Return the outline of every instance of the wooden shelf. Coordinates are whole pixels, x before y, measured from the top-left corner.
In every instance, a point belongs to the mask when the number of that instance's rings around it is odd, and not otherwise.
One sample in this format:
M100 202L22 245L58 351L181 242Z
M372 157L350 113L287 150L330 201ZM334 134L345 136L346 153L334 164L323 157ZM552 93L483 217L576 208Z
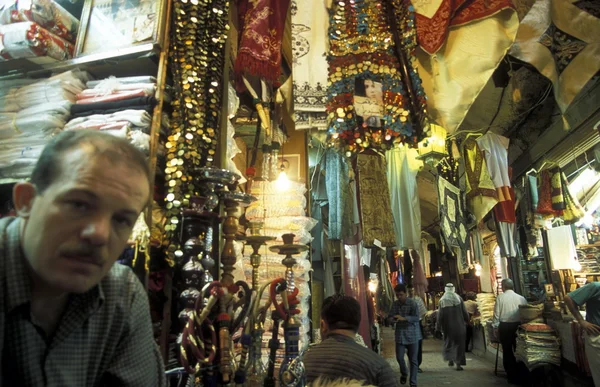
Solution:
M44 63L36 63L38 58L17 59L4 62L0 62L0 79L27 77L46 77L51 73L57 73L67 71L76 68L88 71L98 78L106 77L110 75L120 76L137 75L143 73L156 74L158 67L158 60L140 61L140 59L146 59L157 58L160 52L159 44L147 43L123 49L119 49L101 53L83 56L64 61L51 61ZM143 71L145 67L149 67L147 71ZM137 65L131 65L133 61Z
M596 244L582 245L578 245L577 244L576 249L595 248L593 247L600 248L600 243L594 243Z

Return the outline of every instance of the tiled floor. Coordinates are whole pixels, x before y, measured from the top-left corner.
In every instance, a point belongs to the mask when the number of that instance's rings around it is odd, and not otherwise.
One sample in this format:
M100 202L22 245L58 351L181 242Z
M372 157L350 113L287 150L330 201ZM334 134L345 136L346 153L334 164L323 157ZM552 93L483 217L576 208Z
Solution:
M426 339L423 344L423 362L421 366L424 372L418 375L418 386L455 386L474 387L505 386L509 385L502 371L502 366L500 363L498 376L494 376L494 364L467 352L467 364L464 368L464 371L457 371L449 366L443 361L441 353L442 341L431 339ZM399 366L395 358L395 350L393 330L389 328L383 328L382 336L383 340L383 355L400 377ZM592 385L571 378L567 375L565 379L565 383L563 387L569 387L573 386L582 387L587 387Z

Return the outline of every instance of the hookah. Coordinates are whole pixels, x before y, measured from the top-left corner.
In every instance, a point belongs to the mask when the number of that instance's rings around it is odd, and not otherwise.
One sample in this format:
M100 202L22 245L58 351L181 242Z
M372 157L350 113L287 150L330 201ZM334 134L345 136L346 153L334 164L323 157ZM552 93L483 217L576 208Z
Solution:
M247 321L242 338L242 354L239 367L236 376L236 382L238 386L242 386L245 381L248 386L257 386L262 384L265 376L265 369L261 357L261 351L262 335L264 331L264 321L266 317L266 312L270 305L270 299L265 307L260 308L260 303L263 294L266 288L270 283L265 284L259 290L259 274L258 270L261 263L261 256L259 252L260 247L264 245L269 241L275 240L275 237L260 235L260 230L263 223L255 222L250 222L251 235L245 238L247 243L252 247L253 251L251 255L251 264L253 268L252 275L252 288L254 292L254 297L251 307L251 312ZM248 369L246 373L246 360L249 356Z
M180 356L181 363L188 373L202 377L203 386L230 386L233 381L234 368L231 341L231 334L238 330L249 309L252 294L248 285L243 281L234 282L233 270L236 259L234 248L235 235L239 222L237 214L239 207L246 206L256 199L252 196L244 193L222 190L215 194L217 202L219 198L225 207L226 215L223 225L223 230L225 242L221 258L223 269L221 280L205 284L202 294L206 297L198 297L191 315L187 320L182 336ZM234 189L238 180L230 177L236 175L229 171L209 168L203 168L201 179L213 183L223 181L218 179L227 176L231 178L223 187ZM242 307L237 318L233 319L239 303ZM215 186L209 187L209 192L214 193Z
M284 328L285 346L285 357L280 369L279 376L279 385L286 387L301 387L306 385L304 371L304 367L299 352L300 324L299 320L295 317L300 311L296 308L299 303L298 297L298 290L295 286L295 281L293 267L296 263L296 259L292 256L308 250L308 246L293 243L295 235L290 233L282 235L283 245L270 246L270 250L278 254L285 256L282 262L286 269L285 276L286 278L282 297L283 301L281 304L276 302L277 284L283 285L284 280L274 281L271 286L271 299L276 309L273 314L274 326L275 324L273 337L275 338L279 323L276 314L285 320ZM274 366L274 362L270 362L269 367ZM273 347L271 347L273 356ZM269 387L266 382L265 386Z

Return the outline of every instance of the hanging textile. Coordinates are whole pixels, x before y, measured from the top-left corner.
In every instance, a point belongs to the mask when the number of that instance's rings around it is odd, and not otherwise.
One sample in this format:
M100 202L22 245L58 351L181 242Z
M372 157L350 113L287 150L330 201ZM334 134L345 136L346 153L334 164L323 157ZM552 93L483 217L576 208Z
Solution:
M277 81L281 73L282 49L282 42L286 18L290 0L239 0L238 5L239 22L241 33L237 56L235 63L235 70L237 74L249 74L273 82Z
M497 204L494 208L494 213L495 217L498 222L512 223L516 223L516 200L515 191L511 185L508 189L508 199ZM509 177L512 177L512 169L513 168L509 167Z
M404 283L408 285L412 285L413 267L411 258L410 254L408 250L404 250L403 253L402 257L403 267L404 268L403 273Z
M379 263L378 277L379 281L376 294L377 294L377 304L380 310L385 314L389 312L395 298L393 287L390 281L390 271L385 256L385 252L377 247L377 259Z
M388 12L398 16L398 27L406 57L410 58L416 45L416 32L414 26L414 12L407 2L398 0L387 2L365 0L359 1L335 2L330 13L328 65L328 97L327 108L330 136L328 141L348 154L358 152L372 146L379 147L384 144L389 147L398 142L416 144L423 136L422 129L426 132L430 129L426 123L426 97L421 85L421 81L412 61L400 62L394 43L394 36L388 23ZM405 67L413 88L408 90L407 81L401 75Z
M562 226L547 230L548 249L552 270L574 269L577 257L577 253L572 233L571 226Z
M362 254L366 252L362 244L351 246L345 246L345 265L344 263L345 273L344 294L353 297L359 302L361 314L360 325L357 333L361 335L367 347L371 349L371 343L369 322L367 306L367 291L366 282L364 278L364 271L360 263Z
M420 246L421 226L421 215L418 188L416 179L418 171L422 168L423 162L416 159L418 153L416 149L411 149L406 146L402 146L393 149L386 152L387 170L387 177L391 198L391 207L394 220L395 242L396 240L395 248L400 250L407 249L414 249L418 250Z
M454 133L464 119L473 103L491 77L515 39L519 23L518 17L509 0L417 0L412 2L415 8L418 40L421 50L417 50L416 54L425 92L428 96L428 112L433 120L445 128L449 134Z
M561 171L561 181L565 202L565 209L563 212L563 219L565 222L565 224L573 224L579 221L585 215L585 211L577 199L576 195L572 195L569 189L569 183L564 173Z
M395 242L394 233L394 224L390 202L390 196L385 173L385 167L383 158L377 154L371 155L360 153L357 158L357 175L359 202L362 229L363 241L365 247L374 247L376 238L381 242L381 246L386 247L394 246Z
M595 1L547 0L537 0L520 25L515 43L508 54L532 65L553 83L553 93L560 109L563 114L584 86L600 69L600 50L598 50L598 38L600 34L600 14Z
M426 299L426 293L428 289L428 283L421 261L419 254L413 250L411 254L413 259L413 285L416 295L420 297L424 300Z
M323 69L327 68L326 56L327 52L327 33L329 22L328 12L324 0L292 0L291 5L292 37L294 107L295 117L295 129L307 129L316 128L324 131L327 127L327 116L325 110L327 99L327 74Z
M515 238L516 234L516 223L497 222L497 233L496 231L498 245L500 248L500 252L502 257L516 257L517 255Z
M325 154L326 186L329 212L328 221L328 239L340 240L351 235L351 208L349 188L350 181L349 176L349 167L345 158L341 155L332 149L328 149Z
M561 211L565 209L565 201L562 184L561 177L561 172L560 168L556 167L549 171L551 177L550 179L551 183L551 187L552 209L554 210Z
M528 180L530 193L531 203L532 210L535 211L537 208L539 200L538 193L538 181L537 176L531 175L527 176Z
M539 190L539 200L536 212L547 217L551 217L560 216L562 213L559 211L553 209L552 202L552 189L550 173L545 169L541 174L541 184Z
M484 155L474 138L470 137L465 140L464 145L464 157L466 176L466 190L467 206L470 211L475 217L478 224L498 202L498 194L490 175Z
M462 199L460 189L450 183L442 177L438 175L437 187L438 185L438 208L440 219L440 225L442 234L447 245L451 247L456 247L463 253L458 255L458 267L460 271L468 270L468 264L466 260L466 250L468 250L468 233Z
M489 132L476 140L480 148L484 153L486 160L489 173L496 188L499 202L510 200L510 195L509 188L511 185L508 169L508 155L509 139L494 133Z

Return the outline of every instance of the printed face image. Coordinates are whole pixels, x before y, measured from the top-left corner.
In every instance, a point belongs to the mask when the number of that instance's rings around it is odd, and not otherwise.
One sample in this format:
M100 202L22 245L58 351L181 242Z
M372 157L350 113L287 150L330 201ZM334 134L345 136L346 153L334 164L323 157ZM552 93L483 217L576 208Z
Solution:
M384 109L383 98L383 84L371 79L367 79L357 78L355 82L354 105L356 113L370 127L381 127L381 120L383 116Z

